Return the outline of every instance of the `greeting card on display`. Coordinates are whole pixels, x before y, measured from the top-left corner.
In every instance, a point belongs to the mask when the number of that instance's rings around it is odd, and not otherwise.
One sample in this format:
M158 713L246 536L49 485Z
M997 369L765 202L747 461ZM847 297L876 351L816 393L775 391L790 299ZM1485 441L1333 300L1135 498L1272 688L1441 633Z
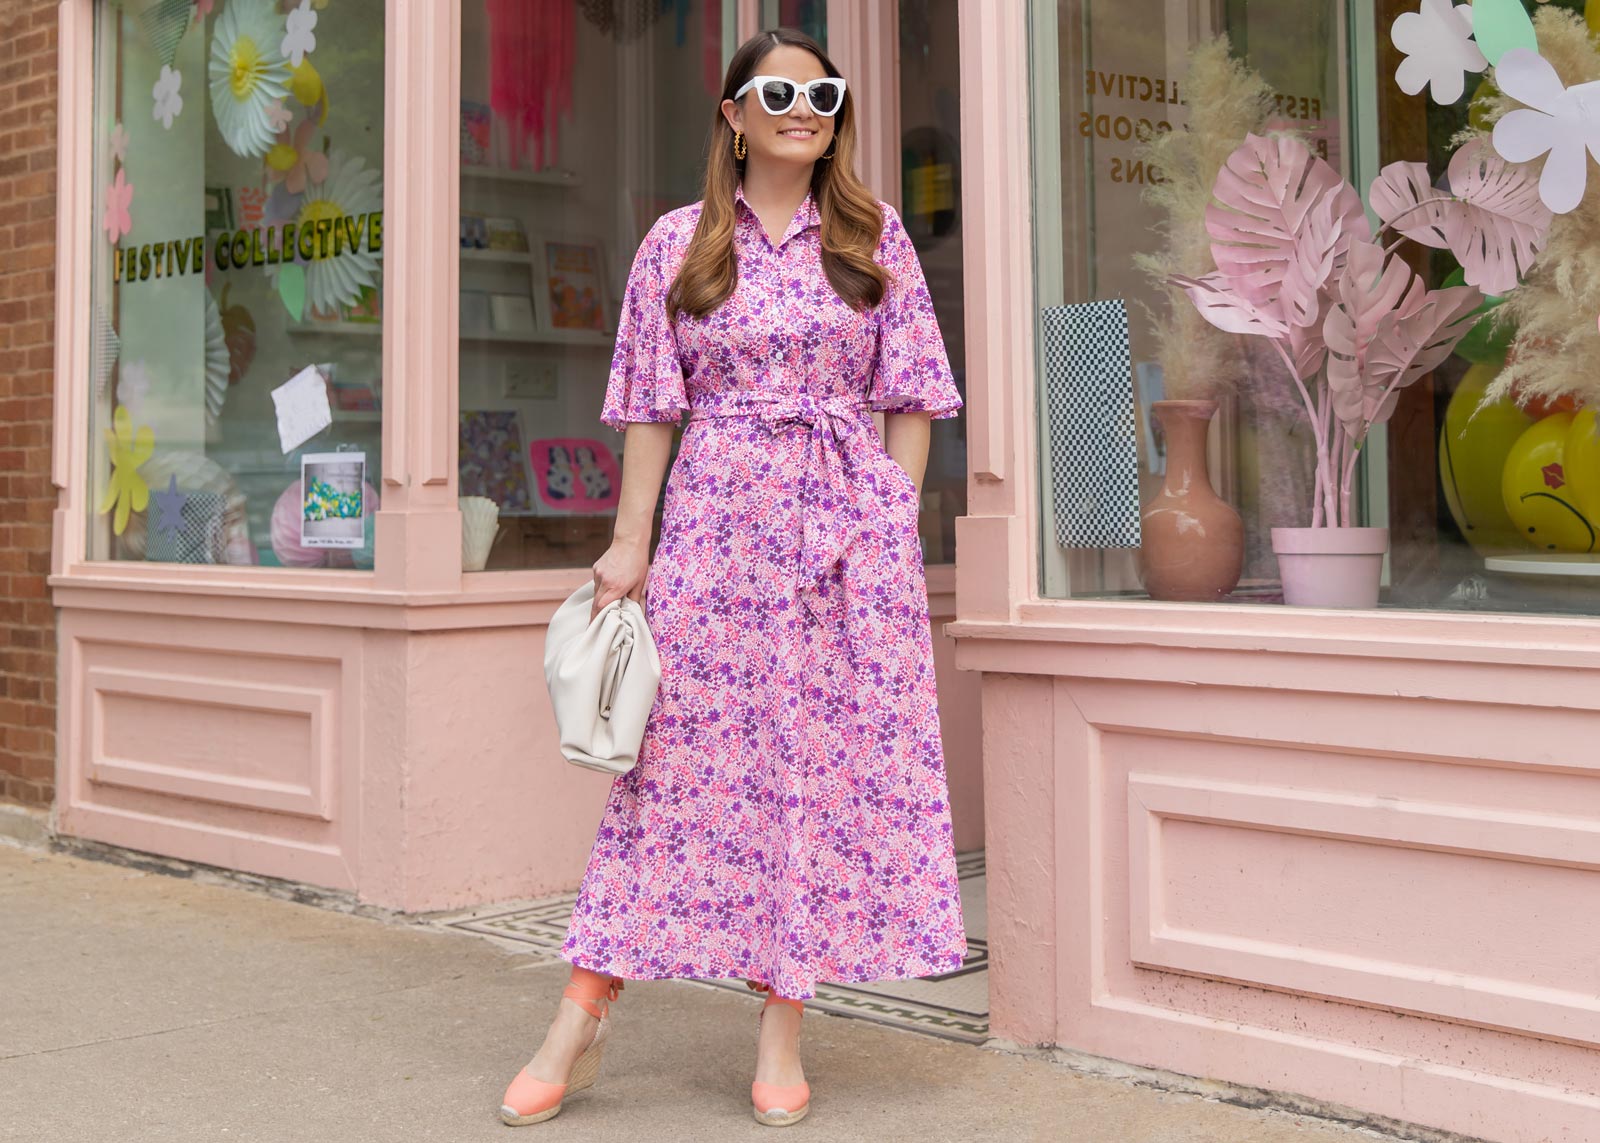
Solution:
M583 330L604 331L606 327L606 299L603 281L601 246L593 242L567 242L547 240L544 244L546 277L551 327L556 330Z
M489 295L485 291L464 289L460 293L459 329L463 333L479 334L489 332L491 328Z
M524 253L529 249L527 236L520 222L513 217L491 217L486 219L487 245L488 249L505 252Z
M360 452L334 452L302 456L302 479L301 546L308 548L361 548L366 541L364 492L365 488L365 454Z
M461 162L463 166L480 166L489 164L492 119L491 110L487 105L472 101L463 100L461 104L461 138L460 142Z
M530 462L539 499L538 510L541 514L604 514L616 510L620 493L620 467L613 453L601 441L587 438L549 438L531 441L529 448Z
M491 329L496 333L530 334L536 331L536 320L532 298L525 294L505 294L495 293L488 296Z
M460 415L459 496L484 496L499 505L502 516L531 514L534 508L525 456L520 418L515 410L463 410Z

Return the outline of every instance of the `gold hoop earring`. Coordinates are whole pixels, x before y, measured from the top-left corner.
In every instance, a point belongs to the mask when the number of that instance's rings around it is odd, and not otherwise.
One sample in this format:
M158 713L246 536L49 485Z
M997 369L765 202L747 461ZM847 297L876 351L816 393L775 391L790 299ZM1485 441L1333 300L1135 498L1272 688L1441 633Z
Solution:
M742 160L746 158L748 153L748 149L743 132L736 132L733 147L733 151L734 157L738 160Z
M837 141L835 140L833 145L833 149L821 156L820 158L824 160L828 160L833 158L837 151Z

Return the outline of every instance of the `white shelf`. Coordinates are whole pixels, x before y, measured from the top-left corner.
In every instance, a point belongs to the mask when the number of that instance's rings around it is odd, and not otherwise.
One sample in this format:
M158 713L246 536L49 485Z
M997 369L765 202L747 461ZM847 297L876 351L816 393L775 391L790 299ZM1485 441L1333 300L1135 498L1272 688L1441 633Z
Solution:
M492 181L561 187L576 187L582 183L574 172L560 169L552 169L538 172L481 166L461 165L461 175L464 180L479 181Z
M462 343L477 342L500 344L546 344L582 346L610 349L614 346L614 334L607 332L580 330L526 333L513 333L489 331L479 332L461 332L459 338Z
M463 343L524 344L562 345L610 349L614 347L614 334L610 332L582 330L562 330L549 332L515 333L489 331L460 333L459 340ZM313 322L309 323L290 323L287 328L293 334L379 337L382 327L377 324L345 322Z
M292 334L321 334L381 337L382 323L369 323L338 321L314 321L287 324L287 331Z
M1489 557L1485 559L1487 570L1518 575L1591 580L1600 579L1600 554L1568 553L1538 554L1530 553Z
M461 261L470 262L516 264L527 265L532 263L532 253L502 250L471 248L461 248L460 253Z

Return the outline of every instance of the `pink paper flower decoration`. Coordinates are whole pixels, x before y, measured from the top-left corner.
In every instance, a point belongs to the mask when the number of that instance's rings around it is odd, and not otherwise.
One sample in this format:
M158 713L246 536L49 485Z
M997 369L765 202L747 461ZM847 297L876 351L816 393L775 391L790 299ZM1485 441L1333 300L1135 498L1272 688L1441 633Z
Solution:
M133 186L126 182L125 170L119 168L114 180L107 190L103 225L110 243L115 246L123 236L131 232L131 204L134 192Z
M125 162L126 151L128 142L128 135L122 123L118 122L114 126L109 137L109 143L111 158L116 162L121 163Z
M285 105L281 98L265 107L265 112L273 131L280 133L287 130L293 118L293 114Z
M197 21L202 20L212 12L214 4L214 0L195 0L195 18Z
M269 175L274 180L281 179L288 191L294 194L303 193L308 183L318 184L327 180L329 166L326 154L315 148L316 123L306 118L294 132L291 140L289 133L285 131L267 156Z

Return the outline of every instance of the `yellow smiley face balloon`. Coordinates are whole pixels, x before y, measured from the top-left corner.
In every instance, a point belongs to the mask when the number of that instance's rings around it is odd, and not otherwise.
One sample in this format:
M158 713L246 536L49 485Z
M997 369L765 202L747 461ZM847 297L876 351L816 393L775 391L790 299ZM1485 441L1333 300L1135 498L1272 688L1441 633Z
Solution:
M1592 407L1579 410L1574 416L1566 437L1563 456L1564 473L1577 508L1590 521L1600 527L1600 420Z
M1466 540L1481 556L1528 550L1528 545L1506 509L1502 494L1502 472L1512 447L1535 420L1506 398L1478 409L1486 388L1503 367L1503 359L1473 365L1463 376L1449 403L1440 433L1438 457L1441 488L1451 514Z
M1523 536L1536 550L1585 553L1597 551L1600 541L1594 518L1581 509L1567 470L1567 439L1577 417L1572 413L1558 413L1536 422L1520 436L1507 457L1502 475L1502 495L1507 512Z

